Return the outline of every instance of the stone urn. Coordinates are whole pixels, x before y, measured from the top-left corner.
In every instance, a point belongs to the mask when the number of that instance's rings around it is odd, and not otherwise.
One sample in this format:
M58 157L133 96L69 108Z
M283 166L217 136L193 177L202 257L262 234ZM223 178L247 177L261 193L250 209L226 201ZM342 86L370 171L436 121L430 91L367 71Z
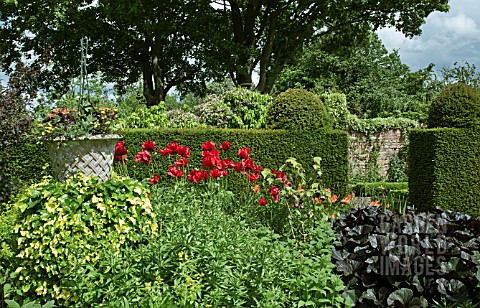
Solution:
M78 172L81 172L88 176L91 175L97 176L101 182L107 181L111 176L114 154L115 144L123 137L120 135L95 135L88 137L81 137L71 140L67 140L63 138L57 138L51 141L47 141L46 144L50 157L54 177L63 183L70 176Z

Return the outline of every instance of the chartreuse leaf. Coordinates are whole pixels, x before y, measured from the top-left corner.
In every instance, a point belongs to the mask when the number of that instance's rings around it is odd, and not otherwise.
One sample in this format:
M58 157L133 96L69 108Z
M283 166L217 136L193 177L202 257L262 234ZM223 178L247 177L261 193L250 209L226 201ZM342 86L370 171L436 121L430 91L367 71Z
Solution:
M12 300L5 300L5 301L8 306L8 307L13 308L21 308L19 304Z

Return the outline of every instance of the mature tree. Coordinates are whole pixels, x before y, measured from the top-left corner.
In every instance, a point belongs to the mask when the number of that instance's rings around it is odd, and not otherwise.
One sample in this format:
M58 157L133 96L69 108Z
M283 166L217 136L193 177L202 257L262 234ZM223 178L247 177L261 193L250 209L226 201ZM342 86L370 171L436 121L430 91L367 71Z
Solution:
M334 45L335 36L326 36L317 40L309 46L295 59L294 63L286 67L281 74L276 85L276 91L283 91L289 87L296 87L307 88L314 92L323 92L328 89L345 93L353 111L361 115L372 117L389 114L393 112L414 110L419 104L428 102L436 92L428 87L433 75L433 65L417 72L411 72L409 67L401 62L398 52L389 53L375 33L369 31L361 42L357 40L357 44L346 48L331 49L329 47Z
M3 56L0 62L2 68L8 71L12 64L29 57L35 62L41 61L50 64L42 70L43 87L65 88L72 76L78 75L80 58L79 43L82 37L89 37L89 47L88 72L103 71L105 81L122 85L134 83L141 79L143 84L143 92L148 105L153 105L164 99L168 91L174 86L181 90L185 87L204 87L203 82L207 74L204 64L202 51L213 29L207 25L213 20L207 13L213 9L208 0L165 0L161 1L145 0L89 0L85 1L3 0L0 4L0 52Z
M248 84L252 82L252 75L255 68L259 67L259 83L256 88L261 92L270 92L278 76L285 65L289 63L303 45L314 37L336 34L340 37L355 38L357 33L365 33L365 29L376 29L380 27L393 26L408 36L416 35L421 32L419 27L423 24L426 17L433 11L448 11L448 0L377 0L373 1L343 0L336 1L314 0L215 0L217 13L223 16L225 20L224 35L220 36L222 40L216 45L221 47L218 54L222 56L225 67L236 84Z

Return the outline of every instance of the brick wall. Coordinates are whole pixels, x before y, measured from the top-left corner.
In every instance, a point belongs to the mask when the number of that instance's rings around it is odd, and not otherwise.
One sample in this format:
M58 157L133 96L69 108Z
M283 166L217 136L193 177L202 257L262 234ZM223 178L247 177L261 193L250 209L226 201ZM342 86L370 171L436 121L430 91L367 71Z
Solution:
M386 176L389 167L390 155L398 153L402 145L403 140L402 131L399 129L393 129L391 130L373 133L368 137L366 134L357 132L350 132L350 165L351 175L361 174L365 174L366 169L365 167L372 153L378 153L377 163L379 168L379 175Z

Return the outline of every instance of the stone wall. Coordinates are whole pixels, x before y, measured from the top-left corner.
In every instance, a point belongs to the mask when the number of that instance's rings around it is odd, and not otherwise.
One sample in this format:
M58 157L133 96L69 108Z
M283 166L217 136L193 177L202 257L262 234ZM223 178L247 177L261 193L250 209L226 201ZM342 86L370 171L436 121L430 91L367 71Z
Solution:
M373 133L368 136L366 134L357 132L350 132L350 165L351 175L365 175L366 171L366 167L370 159L376 159L379 173L382 177L386 177L391 156L397 154L401 148L404 137L400 129L391 129L391 130Z

